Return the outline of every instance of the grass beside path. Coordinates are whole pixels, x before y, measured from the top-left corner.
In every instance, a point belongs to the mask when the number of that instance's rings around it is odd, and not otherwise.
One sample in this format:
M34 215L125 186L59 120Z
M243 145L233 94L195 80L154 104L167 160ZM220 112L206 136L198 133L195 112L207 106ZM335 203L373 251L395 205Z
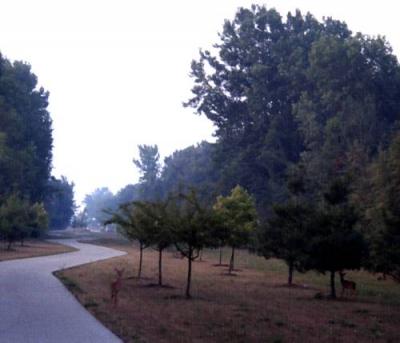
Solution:
M51 255L69 252L76 251L76 248L69 247L64 245L46 241L40 240L27 240L24 244L24 246L20 246L19 241L12 246L11 250L7 250L7 244L0 244L0 261L19 259L34 257Z
M166 253L164 263L164 278L168 287L160 288L154 285L157 279L157 253L148 248L144 254L144 278L140 281L135 278L137 270L138 249L122 241L102 239L99 244L126 251L128 255L73 268L58 273L80 302L102 322L126 342L336 342L400 342L400 286L390 281L377 281L375 276L365 272L348 272L347 277L357 282L359 293L356 298L340 299L336 301L315 298L316 293L327 293L328 277L311 273L295 275L295 287L286 287L287 271L285 264L277 260L269 261L241 250L238 255L236 276L226 276L226 268L213 266L218 260L218 251L204 251L203 262L194 262L192 300L183 298L187 266L186 260L176 258L172 252ZM119 305L115 309L110 302L110 284L115 276L114 267L125 269ZM225 262L229 258L227 249L224 254Z

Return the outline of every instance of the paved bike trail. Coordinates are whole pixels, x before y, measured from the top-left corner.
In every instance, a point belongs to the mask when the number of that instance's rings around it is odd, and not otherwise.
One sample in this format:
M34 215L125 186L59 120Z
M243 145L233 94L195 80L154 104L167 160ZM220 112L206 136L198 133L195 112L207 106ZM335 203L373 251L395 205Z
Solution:
M54 241L77 248L79 251L63 254L0 262L0 343L84 343L121 342L121 340L108 330L88 312L78 302L52 273L58 270L122 255L126 253L117 250L78 242L70 239L64 239Z

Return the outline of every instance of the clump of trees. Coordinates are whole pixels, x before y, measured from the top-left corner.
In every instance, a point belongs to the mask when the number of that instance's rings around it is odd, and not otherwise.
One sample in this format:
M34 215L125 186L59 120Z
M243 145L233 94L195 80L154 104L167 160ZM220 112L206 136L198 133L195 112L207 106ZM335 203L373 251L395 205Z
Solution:
M47 109L49 93L39 86L37 78L32 72L29 64L18 61L12 62L0 54L0 209L0 236L8 242L8 248L16 240L20 240L22 245L25 238L32 236L37 236L48 226L56 228L63 228L68 225L74 210L73 197L73 185L64 178L58 179L51 177L52 147L53 142L51 117Z
M214 51L202 50L198 59L192 62L191 73L193 80L192 97L184 104L212 121L216 128L216 143L204 143L175 152L166 158L162 168L157 146L139 146L140 158L134 161L142 176L136 187L137 200L149 202L165 201L170 193L185 193L187 197L165 207L166 212L177 212L164 225L175 233L174 244L192 261L202 246L228 246L232 248L230 271L234 268L234 252L236 248L250 246L266 258L275 257L285 260L288 267L288 283L292 285L294 271L314 270L330 275L330 295L336 298L335 275L340 270L365 268L400 280L399 217L400 136L398 126L400 115L400 66L385 38L353 34L344 22L327 18L319 21L309 13L303 15L300 10L283 17L275 10L260 6L239 9L233 20L226 20ZM196 246L184 239L177 243L180 226L186 235L190 225L196 238L199 222L206 228L209 224L206 213L212 213L215 221L212 241L208 241L208 233L203 236L206 243ZM193 186L197 188L196 201L190 199L188 189ZM161 221L153 214L149 232ZM214 208L209 210L218 195Z
M230 233L227 229L227 225L223 221L221 214L212 208L201 203L195 190L192 189L186 193L180 193L176 195L171 195L166 199L155 202L149 201L139 201L122 205L118 209L106 223L113 223L117 225L121 233L130 239L139 241L140 253L138 273L139 278L142 270L142 253L144 248L152 246L159 252L159 271L158 284L162 287L162 254L165 249L172 245L188 260L187 279L185 294L187 298L191 297L192 264L199 256L203 248L213 248L222 240L235 243L234 247L237 247L245 241L244 237L238 238L242 230L242 236L248 237L248 233L255 221L255 208L249 195L239 186L232 191L233 198L229 198L229 207L230 223L233 229Z

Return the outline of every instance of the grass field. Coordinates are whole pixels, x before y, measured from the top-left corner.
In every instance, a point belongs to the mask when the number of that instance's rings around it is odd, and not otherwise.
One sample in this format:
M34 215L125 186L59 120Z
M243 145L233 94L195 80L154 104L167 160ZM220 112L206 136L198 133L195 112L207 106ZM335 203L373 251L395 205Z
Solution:
M74 248L46 241L38 240L28 240L23 244L25 245L21 247L19 243L14 244L10 250L7 250L7 244L3 243L0 246L0 261L17 259L33 257L51 255L69 252L76 251Z
M346 277L357 282L358 292L357 297L335 300L315 298L316 293L327 292L328 276L311 273L295 275L296 287L286 287L287 273L285 264L277 260L267 260L244 251L238 252L236 276L226 276L226 268L213 266L218 260L218 251L205 251L203 261L194 263L192 300L183 298L187 264L186 260L176 259L171 252L164 255L164 276L167 287L160 288L154 285L157 275L157 253L149 249L145 251L143 280L136 280L138 249L122 241L102 240L96 243L127 251L128 255L63 271L57 274L84 306L126 342L400 342L400 286L391 281L377 281L377 277L365 272L348 272ZM110 284L114 278L114 267L125 268L125 272L119 305L114 309L110 301Z

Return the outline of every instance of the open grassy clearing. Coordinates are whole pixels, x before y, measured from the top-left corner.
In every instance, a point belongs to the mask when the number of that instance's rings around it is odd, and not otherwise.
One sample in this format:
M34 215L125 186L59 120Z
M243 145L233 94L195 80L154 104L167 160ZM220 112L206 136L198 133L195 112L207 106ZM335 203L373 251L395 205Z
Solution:
M76 248L69 247L64 245L46 241L38 240L27 240L24 244L24 246L20 246L19 242L13 245L11 249L7 251L7 244L0 244L0 261L26 258L42 256L51 255L69 252L76 251Z
M284 285L286 281L286 266L281 261L273 260L268 261L240 250L237 257L238 276L225 276L226 268L213 266L218 260L218 251L205 251L203 261L194 263L192 300L183 298L187 265L186 261L174 257L172 253L166 253L164 263L164 281L169 287L160 288L155 286L157 274L157 253L149 249L145 251L144 280L136 280L138 250L123 242L104 239L97 243L127 251L129 255L66 270L58 274L83 305L126 342L301 342L400 342L400 286L390 281L377 281L376 277L364 272L349 272L347 277L357 282L359 293L356 299L347 299L335 301L315 299L314 294L327 291L328 277L311 273L295 275L296 287L289 288ZM110 301L110 284L115 275L114 267L126 268L118 308L113 308Z

